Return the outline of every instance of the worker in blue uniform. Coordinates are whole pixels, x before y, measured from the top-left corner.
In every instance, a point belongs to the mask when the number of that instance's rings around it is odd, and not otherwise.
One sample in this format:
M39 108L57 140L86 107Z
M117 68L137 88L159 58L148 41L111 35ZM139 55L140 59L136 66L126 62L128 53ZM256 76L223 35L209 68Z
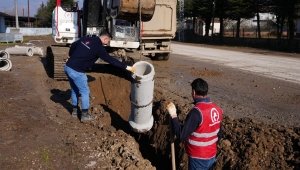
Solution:
M83 37L71 44L69 52L69 57L64 68L64 70L68 78L71 88L71 98L73 107L72 116L77 117L79 107L78 106L78 99L81 94L81 104L82 110L80 120L81 122L85 120L93 120L98 116L94 115L90 115L88 112L90 100L90 93L87 76L85 73L97 60L99 58L112 65L120 68L125 69L133 73L135 73L134 67L129 66L110 56L103 46L108 44L112 37L107 31L102 31L99 36L93 37Z

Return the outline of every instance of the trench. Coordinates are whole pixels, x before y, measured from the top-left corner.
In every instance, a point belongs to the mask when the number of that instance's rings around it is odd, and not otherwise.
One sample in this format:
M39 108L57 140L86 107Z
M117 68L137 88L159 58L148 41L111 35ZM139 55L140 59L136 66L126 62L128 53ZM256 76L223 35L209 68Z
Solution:
M274 124L266 125L248 117L236 119L225 114L222 121L223 136L222 140L218 147L217 160L210 170L229 169L235 170L240 169L300 169L300 156L299 152L300 144L300 127L286 127ZM100 105L110 115L109 124L117 130L122 130L127 134L133 137L139 146L139 150L144 158L149 160L154 167L159 170L171 169L171 157L170 136L168 115L165 108L167 99L164 98L164 89L154 89L154 99L152 113L154 120L154 124L151 130L142 134L132 131L128 122L128 118L130 114L130 94L131 78L129 72L119 69L109 65L104 65L94 70L97 72L88 73L91 98L91 106ZM181 170L187 170L187 156L184 151L183 142L175 141L175 147L176 169ZM174 102L178 110L178 117L183 123L185 118L183 113L187 113L189 105L179 105L181 104ZM157 82L162 79L156 79Z
M300 165L299 152L300 144L299 139L300 131L299 127L292 128L276 125L271 125L260 123L253 119L246 117L236 119L224 114L222 122L223 136L218 148L217 158L215 163L210 170L226 169L299 169ZM147 132L142 134L132 131L128 122L128 118L130 114L130 90L131 84L130 73L112 68L110 69L104 69L100 72L110 74L99 74L91 75L93 79L89 84L94 104L98 104L102 106L104 110L110 113L111 119L111 125L118 130L120 129L129 135L134 137L139 146L139 150L144 158L149 160L157 170L172 169L171 158L170 136L169 123L169 116L166 110L167 99L164 98L164 93L158 88L154 90L154 96L152 112L154 119L154 123L152 129ZM184 151L183 142L175 141L175 149L176 169L183 170L187 169L187 156ZM184 114L179 114L182 112L186 113L189 109L188 106L181 106L175 102L178 112L178 118L184 122Z
M152 165L159 169L172 169L170 140L169 121L169 115L166 113L164 100L159 93L154 92L154 98L152 112L154 119L153 127L147 132L141 133L134 132L129 125L128 119L131 112L130 94L131 86L131 76L125 72L108 66L100 71L103 73L110 73L108 74L96 74L90 73L89 76L92 81L89 81L90 93L93 100L93 104L101 105L105 111L109 112L111 116L111 124L117 130L121 129L130 136L134 137L139 146L140 151L143 157L151 162ZM176 154L176 158L179 158L182 154L183 150L179 148L180 143L175 143Z

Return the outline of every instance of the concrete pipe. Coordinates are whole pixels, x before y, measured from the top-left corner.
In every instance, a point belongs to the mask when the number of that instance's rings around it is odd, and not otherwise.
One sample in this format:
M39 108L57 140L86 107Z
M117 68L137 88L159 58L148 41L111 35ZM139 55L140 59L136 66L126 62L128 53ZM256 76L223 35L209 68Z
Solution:
M152 128L154 119L153 120L152 111L154 84L154 77L155 73L153 65L145 61L140 61L136 63L132 66L136 69L136 73L131 76L136 80L135 82L131 84L131 92L130 96L131 102L131 113L129 117L129 123L133 130L139 133L142 133L148 131Z
M43 49L39 47L33 46L27 47L29 46L21 46L15 45L15 48L31 48L32 50L32 55L36 55L43 56Z
M11 47L4 50L10 54L21 55L26 55L30 57L33 56L33 51L31 47L15 46L16 47Z
M10 71L12 67L12 64L10 60L5 58L0 58L0 71Z
M33 52L33 55L36 55L43 56L43 49L42 48L33 46L32 48Z
M2 51L1 49L0 54L0 58L4 58L9 59L10 57L9 53L5 51Z

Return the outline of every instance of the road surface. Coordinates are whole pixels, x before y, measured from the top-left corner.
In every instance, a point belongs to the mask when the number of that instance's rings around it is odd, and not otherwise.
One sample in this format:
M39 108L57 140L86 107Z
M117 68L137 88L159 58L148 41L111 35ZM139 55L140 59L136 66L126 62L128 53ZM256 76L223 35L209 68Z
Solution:
M288 81L300 84L300 59L299 55L293 54L288 55L283 53L278 53L266 51L258 51L260 52L250 50L244 51L232 51L220 49L215 49L204 47L198 46L194 46L187 44L181 44L173 43L171 47L173 54L185 55L195 60L207 61L213 64L217 64L248 71L260 74L266 76Z

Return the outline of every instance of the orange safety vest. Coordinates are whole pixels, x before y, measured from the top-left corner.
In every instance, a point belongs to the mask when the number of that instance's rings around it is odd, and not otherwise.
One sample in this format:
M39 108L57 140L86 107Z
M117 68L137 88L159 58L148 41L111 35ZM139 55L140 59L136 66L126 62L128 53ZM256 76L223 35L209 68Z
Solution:
M218 106L211 102L200 102L196 104L194 108L198 110L202 117L202 122L198 127L188 138L185 142L185 149L188 155L193 158L205 159L209 159L214 157L216 155L217 151L218 132L220 131L220 127L222 118L222 112L223 112Z

